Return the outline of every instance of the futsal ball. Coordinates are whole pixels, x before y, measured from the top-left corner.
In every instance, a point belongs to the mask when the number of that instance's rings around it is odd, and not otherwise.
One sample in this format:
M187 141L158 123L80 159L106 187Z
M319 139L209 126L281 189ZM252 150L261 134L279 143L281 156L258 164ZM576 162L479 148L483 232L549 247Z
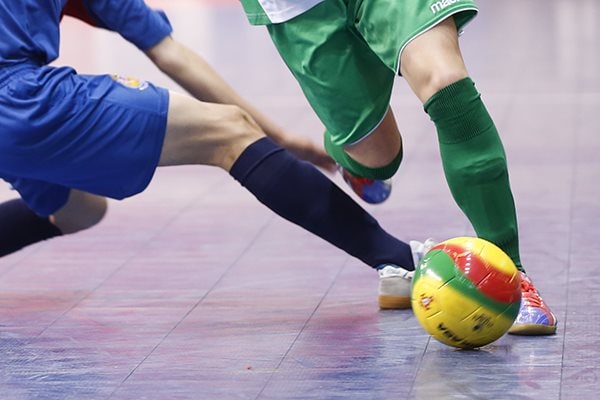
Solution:
M458 237L439 243L428 252L417 267L413 276L411 302L414 313L418 321L429 334L443 343L453 347L471 349L486 345L496 340L506 333L513 323L519 311L521 297L520 276L516 267L508 255L495 245L483 239L471 237Z

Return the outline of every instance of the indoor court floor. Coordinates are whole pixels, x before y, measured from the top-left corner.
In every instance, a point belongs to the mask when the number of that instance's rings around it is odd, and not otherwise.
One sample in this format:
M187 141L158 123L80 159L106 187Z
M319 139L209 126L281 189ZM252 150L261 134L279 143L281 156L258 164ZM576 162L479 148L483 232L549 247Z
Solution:
M0 259L0 400L58 400L383 399L595 399L600 391L600 245L600 2L593 0L479 0L480 14L466 29L460 41L468 67L504 139L519 218L522 261L559 321L557 335L546 337L505 336L478 351L459 351L436 342L423 331L410 311L379 311L377 304L377 274L359 261L273 214L224 172L210 167L175 167L158 170L146 192L124 201L111 201L107 219L89 231L40 243ZM263 27L250 27L237 0L155 0L148 3L167 11L178 39L200 52L234 87L282 126L320 142L323 129L274 49ZM434 128L404 81L398 78L392 104L404 136L405 156L390 199L379 207L362 203L389 232L404 240L473 235L468 223L453 201L443 177ZM177 90L142 54L119 37L68 18L63 21L61 56L55 65L72 64L80 73L115 73L136 76ZM0 201L16 197L6 184L1 185ZM331 178L347 191L339 176Z

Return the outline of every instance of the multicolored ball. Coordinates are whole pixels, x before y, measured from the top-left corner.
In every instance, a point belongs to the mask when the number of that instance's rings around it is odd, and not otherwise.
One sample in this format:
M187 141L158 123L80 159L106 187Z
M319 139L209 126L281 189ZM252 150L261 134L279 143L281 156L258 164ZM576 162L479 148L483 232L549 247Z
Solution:
M411 304L416 318L427 332L442 343L459 348L476 348L489 344L504 335L513 323L518 313L521 299L520 276L516 267L512 261L500 248L483 239L471 237L457 237L437 244L426 254L416 269L412 284Z

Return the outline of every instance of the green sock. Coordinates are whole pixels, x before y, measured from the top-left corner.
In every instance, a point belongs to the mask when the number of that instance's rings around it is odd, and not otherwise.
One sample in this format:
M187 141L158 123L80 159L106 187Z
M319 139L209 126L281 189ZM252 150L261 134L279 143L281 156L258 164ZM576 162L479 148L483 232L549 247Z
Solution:
M518 268L522 269L519 252L517 220L514 202L510 186L505 154L502 143L495 126L482 101L473 81L468 77L446 87L435 94L424 104L425 111L429 114L437 129L442 161L446 178L454 199L471 222L478 236L497 245L509 255Z
M328 134L325 134L325 148L328 154L341 166L355 176L378 180L383 180L391 178L395 174L399 167L403 157L402 147L397 156L389 164L382 167L369 167L362 164L353 159L344 151L343 146L335 145L331 140Z

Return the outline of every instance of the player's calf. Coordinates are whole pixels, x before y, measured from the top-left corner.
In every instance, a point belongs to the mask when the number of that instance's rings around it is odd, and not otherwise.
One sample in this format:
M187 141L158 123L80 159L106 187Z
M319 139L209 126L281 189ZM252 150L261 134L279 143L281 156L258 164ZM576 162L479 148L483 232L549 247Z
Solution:
M60 230L62 234L70 234L91 228L99 223L105 216L107 209L107 202L106 198L77 190L71 190L69 196L67 203L61 208L50 216L49 221L55 225Z

